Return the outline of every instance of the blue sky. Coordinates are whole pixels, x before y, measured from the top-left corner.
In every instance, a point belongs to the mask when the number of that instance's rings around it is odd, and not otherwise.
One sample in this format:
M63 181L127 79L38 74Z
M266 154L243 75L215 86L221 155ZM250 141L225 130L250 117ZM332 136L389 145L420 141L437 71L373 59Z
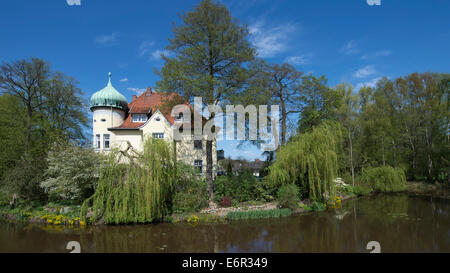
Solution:
M395 78L414 72L449 72L450 64L450 1L446 0L381 0L381 5L369 6L366 0L293 0L289 1L249 0L222 0L233 15L248 26L252 34L251 41L256 47L260 56L271 62L281 63L290 62L300 70L317 76L325 74L332 86L344 81L353 84L357 89L364 85L372 85L381 77ZM171 27L173 23L179 23L179 14L192 9L200 1L182 0L149 1L145 0L81 0L81 5L68 5L67 0L16 0L2 1L0 12L0 62L32 57L43 58L51 63L53 69L74 77L80 82L80 86L88 97L106 85L108 71L113 73L113 85L130 100L133 94L155 84L158 79L153 70L163 65L159 57L172 34ZM225 149L226 156L242 156L249 159L262 158L260 151L247 145L246 151L238 150L235 142L221 142L218 147Z

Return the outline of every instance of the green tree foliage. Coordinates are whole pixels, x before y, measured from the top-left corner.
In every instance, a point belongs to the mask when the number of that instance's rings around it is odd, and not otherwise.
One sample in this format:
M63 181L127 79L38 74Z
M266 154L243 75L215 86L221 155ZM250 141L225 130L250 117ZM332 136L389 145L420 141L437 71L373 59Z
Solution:
M46 81L49 76L50 69L48 64L44 60L33 58L30 61L26 60L21 60L8 63L3 63L0 67L0 91L3 93L7 93L20 99L22 104L25 108L27 117L25 127L26 129L24 147L24 152L25 156L28 156L30 146L32 130L34 123L34 119L39 109L45 103L45 89Z
M17 195L17 197L28 202L35 200L45 200L46 196L42 188L40 188L39 184L43 179L43 171L45 168L45 162L42 160L20 159L11 170L4 174L1 184L1 188L5 191L7 195L10 200L13 195Z
M72 200L82 202L93 194L99 178L100 168L104 157L90 148L85 148L77 146L67 141L54 142L54 144L49 151L46 159L48 167L44 174L45 180L41 183L41 187L45 189L51 200L55 201Z
M254 176L251 170L242 170L235 175L231 172L227 172L227 175L218 177L215 182L215 201L218 202L224 197L229 197L235 201L239 202L254 201L268 201L270 198L264 187L260 181Z
M247 39L249 33L247 27L239 24L230 14L229 10L221 3L211 0L204 0L191 11L181 15L182 24L173 27L174 38L168 39L170 43L167 48L172 54L168 56L163 56L165 63L159 74L162 78L157 84L161 90L182 94L186 99L190 100L194 97L203 97L203 104L212 105L227 101L241 90L248 77L248 72L245 64L254 59L254 51ZM206 143L206 174L209 197L213 200L213 182L212 139L208 139ZM212 113L207 120L211 120L215 117Z
M324 75L318 78L310 74L303 77L301 87L302 101L303 105L300 119L299 119L297 131L300 133L306 132L309 130L325 121L336 120L336 111L340 106L342 102L342 96L338 91L327 86L327 80Z
M26 123L26 113L25 109L18 98L8 94L0 95L0 170L0 179L5 172L13 168L20 159L24 153L25 131L24 126Z
M177 213L190 212L195 212L208 206L207 202L208 198L207 191L207 186L204 177L198 174L196 170L191 166L186 165L179 162L177 164L178 177L178 181L175 187L172 200L173 204L172 208L173 212Z
M299 197L299 189L297 185L293 184L285 184L278 189L277 196L277 200L279 205L284 208L296 209L298 206L300 200Z
M46 82L45 96L46 101L41 109L48 121L51 128L59 132L65 136L70 140L85 141L85 136L84 129L88 127L89 123L89 120L86 114L86 107L88 103L84 96L84 92L78 87L78 83L75 79L60 72L55 72Z
M172 199L174 188L178 179L174 149L162 140L153 140L149 139L144 146L144 152L135 159L127 158L129 163L118 163L117 153L111 153L105 168L101 169L98 185L93 196L85 201L82 208L82 217L86 218L86 209L92 201L94 212L94 218L101 217L108 223L120 224L121 223L148 223L162 219L171 209Z
M360 181L363 185L368 186L375 192L393 192L402 191L406 189L406 178L403 169L395 169L390 166L380 166L382 167L377 167L365 169L360 177Z
M352 181L352 185L355 186L355 167L358 160L357 159L358 152L355 152L357 145L355 145L355 140L358 134L358 109L359 111L358 97L353 91L353 87L344 83L337 86L336 89L342 97L342 103L340 107L336 110L338 120L342 126L344 131L344 143L343 141L344 150L348 151L348 153L344 153L347 159L346 164L351 175L351 179L347 181Z
M361 135L356 141L361 148L361 168L373 166L388 165L405 169L408 180L444 181L449 179L449 158L450 152L448 126L448 112L449 74L422 73L422 74L414 73L405 77L398 78L394 81L385 78L379 81L374 88L366 87L359 91L359 103L361 107L358 116L358 129Z
M1 109L0 120L0 160L1 164L0 175L5 190L11 195L15 193L27 199L36 197L45 198L45 194L40 194L39 185L42 180L42 175L47 167L44 159L51 144L61 137L74 141L86 142L83 132L88 124L86 109L86 101L82 97L83 93L77 86L77 81L59 72L52 72L48 63L41 59L32 58L27 60L20 60L9 62L3 62L0 68L0 105ZM23 179L27 178L26 183L17 183L19 187L10 187L12 177ZM24 166L29 166L25 171ZM23 192L26 187L27 193ZM16 190L21 192L11 192Z
M342 137L340 125L334 122L325 122L306 133L294 136L289 143L281 147L277 154L277 159L274 164L269 167L269 173L265 178L267 184L276 187L287 184L296 184L308 193L309 198L314 201L335 197L335 186L333 180L338 176L338 152Z

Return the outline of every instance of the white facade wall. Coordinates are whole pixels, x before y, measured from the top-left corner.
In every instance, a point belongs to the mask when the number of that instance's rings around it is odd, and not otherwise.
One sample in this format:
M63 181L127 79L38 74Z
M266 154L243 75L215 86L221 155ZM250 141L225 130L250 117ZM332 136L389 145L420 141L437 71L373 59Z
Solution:
M149 138L153 138L153 133L164 134L164 140L172 145L176 144L177 159L189 165L194 166L195 160L202 160L202 172L206 174L206 135L202 141L202 149L195 149L193 136L184 136L181 141L173 142L173 131L176 127L169 122L159 110L154 113L146 123L136 130L115 130L109 131L108 128L117 127L121 125L125 119L125 112L117 109L99 108L93 112L93 123L94 145L95 145L95 138L96 134L100 134L101 138L101 143L100 150L106 152L110 149L104 149L103 142L103 137L106 133L110 135L110 148L126 149L128 141L136 151L142 151L144 142ZM213 173L215 174L217 170L217 152L216 141L214 141L212 149L213 161Z
M109 150L104 148L104 136L109 134L110 138L110 149L115 142L115 136L112 132L108 131L108 128L119 126L122 124L125 118L125 112L122 110L114 108L102 107L98 107L93 112L93 142L94 148L102 150ZM97 147L97 141L96 136L100 134L100 147Z
M143 142L144 144L142 132L141 130L115 130L111 132L113 133L115 137L114 138L113 147L122 150L126 149L128 146L127 142L129 142L133 148L137 151L142 151L143 149Z

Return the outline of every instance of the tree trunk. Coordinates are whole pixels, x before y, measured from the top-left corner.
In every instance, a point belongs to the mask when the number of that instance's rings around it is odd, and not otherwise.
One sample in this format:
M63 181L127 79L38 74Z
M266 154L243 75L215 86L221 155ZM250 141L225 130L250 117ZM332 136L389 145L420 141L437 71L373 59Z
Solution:
M27 120L26 131L26 135L24 147L24 152L25 158L28 158L29 145L31 137L32 123L32 118L33 112L30 104L28 104L27 107Z
M286 120L287 118L286 109L283 97L280 98L281 110L281 119L282 123L281 127L281 145L284 145L286 141Z
M426 126L425 131L427 144L427 148L428 166L428 178L431 182L432 178L432 171L433 167L432 152L433 152L432 139L431 132L429 135L428 133L428 129Z
M206 159L207 163L206 170L206 177L208 189L208 194L210 202L214 202L214 193L213 174L213 164L212 149L213 141L211 140L207 140L206 143Z
M355 182L354 173L353 156L353 154L352 139L351 134L349 129L349 135L348 133L349 137L350 151L350 163L352 179L352 185L354 188Z

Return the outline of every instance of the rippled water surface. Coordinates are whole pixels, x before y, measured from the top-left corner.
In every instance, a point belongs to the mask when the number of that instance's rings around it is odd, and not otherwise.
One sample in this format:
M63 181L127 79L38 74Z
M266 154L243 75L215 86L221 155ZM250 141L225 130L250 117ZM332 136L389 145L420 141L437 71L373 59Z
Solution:
M68 252L65 247L69 241L79 241L82 252L261 252L369 252L366 248L368 241L378 241L381 246L381 252L450 252L450 224L449 215L450 199L427 196L413 196L402 194L394 195L379 195L347 201L342 208L332 211L293 216L281 219L240 221L218 224L202 224L192 225L186 223L142 225L89 227L82 229L78 229L40 225L28 225L0 222L0 252Z

